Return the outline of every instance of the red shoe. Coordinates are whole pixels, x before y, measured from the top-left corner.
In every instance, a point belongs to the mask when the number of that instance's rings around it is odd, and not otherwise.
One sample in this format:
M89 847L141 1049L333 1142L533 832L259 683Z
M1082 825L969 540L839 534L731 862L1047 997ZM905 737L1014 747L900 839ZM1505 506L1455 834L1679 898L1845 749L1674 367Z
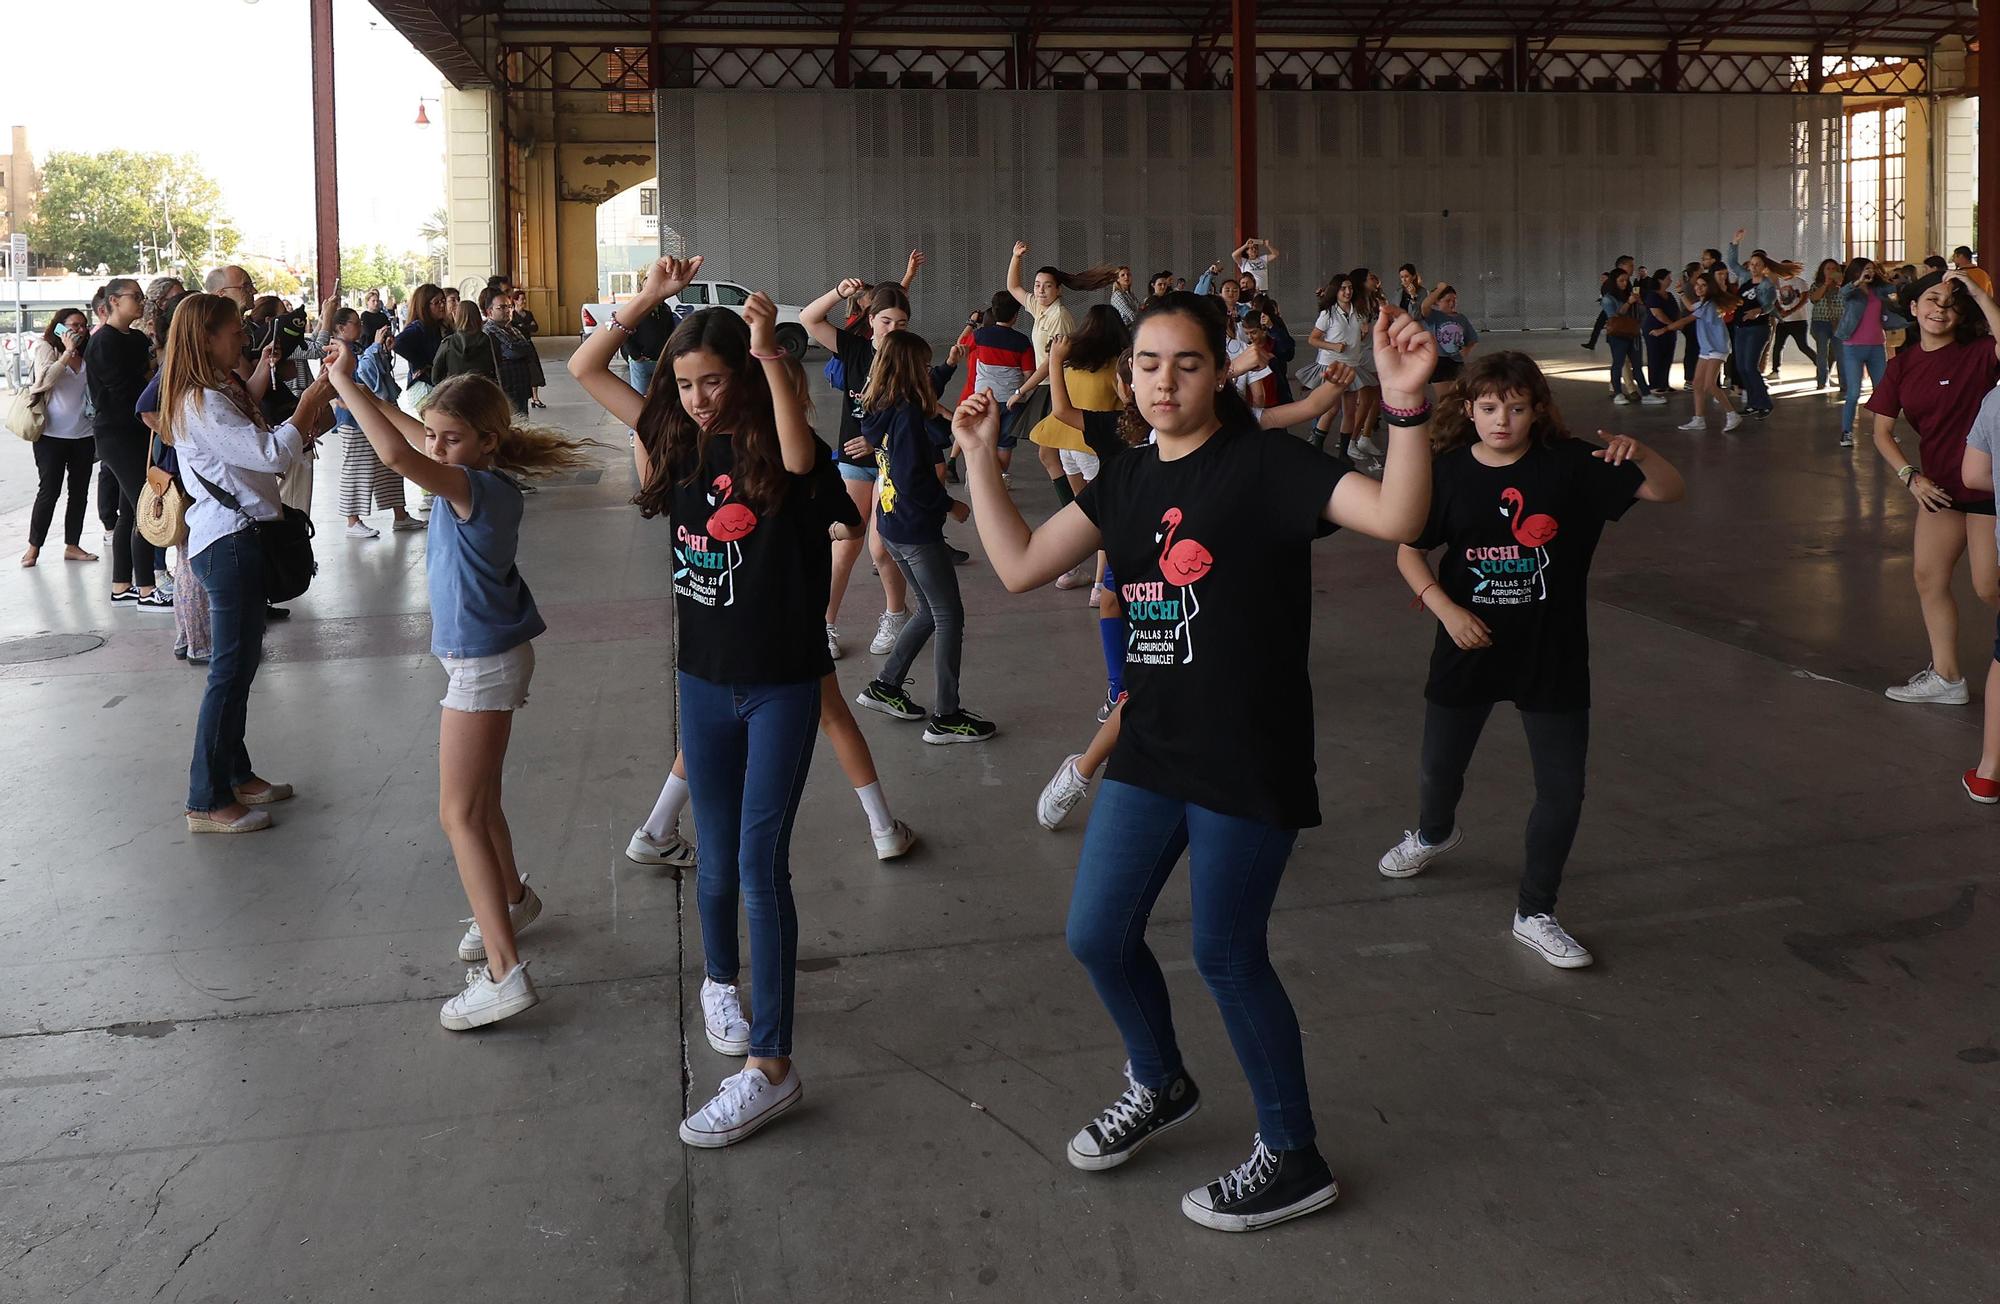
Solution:
M1968 796L1977 803L1991 805L2000 803L2000 781L1986 779L1979 776L1975 768L1966 770L1962 776L1962 784Z

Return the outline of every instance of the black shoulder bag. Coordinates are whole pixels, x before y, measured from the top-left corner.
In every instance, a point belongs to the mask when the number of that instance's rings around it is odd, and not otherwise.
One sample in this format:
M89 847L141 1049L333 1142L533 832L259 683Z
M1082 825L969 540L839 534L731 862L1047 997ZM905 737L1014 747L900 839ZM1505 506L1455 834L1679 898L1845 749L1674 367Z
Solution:
M252 529L257 535L264 559L267 603L281 603L293 599L305 592L317 570L312 544L315 531L310 517L300 509L281 505L281 516L272 520L252 519ZM188 470L217 502L228 509L245 515L237 499L189 466Z

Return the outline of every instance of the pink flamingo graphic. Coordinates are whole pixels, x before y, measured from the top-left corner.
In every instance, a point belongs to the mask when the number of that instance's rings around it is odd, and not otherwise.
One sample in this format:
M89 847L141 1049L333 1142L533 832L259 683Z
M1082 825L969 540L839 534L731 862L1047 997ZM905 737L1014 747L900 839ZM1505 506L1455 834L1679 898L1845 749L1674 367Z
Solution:
M1192 638L1188 631L1192 616L1198 614L1199 606L1190 588L1211 570L1214 558L1206 547L1193 539L1176 539L1175 535L1183 520L1179 507L1169 507L1161 518L1162 532L1156 533L1155 541L1164 545L1158 562L1164 579L1180 588L1183 616L1175 630L1176 642L1186 635L1188 648L1181 664L1191 663L1193 657Z
M742 559L738 542L753 532L759 519L746 505L727 501L733 491L733 479L725 474L716 477L706 498L716 508L705 525L710 538L724 543L729 562L724 576L729 586L729 595L723 605L734 605L733 571Z
M1557 536L1558 524L1555 518L1546 514L1525 515L1525 498L1517 488L1507 487L1501 495L1501 515L1509 519L1511 532L1518 544L1535 550L1538 563L1536 576L1542 597L1546 599L1546 582L1544 573L1548 564L1545 548Z

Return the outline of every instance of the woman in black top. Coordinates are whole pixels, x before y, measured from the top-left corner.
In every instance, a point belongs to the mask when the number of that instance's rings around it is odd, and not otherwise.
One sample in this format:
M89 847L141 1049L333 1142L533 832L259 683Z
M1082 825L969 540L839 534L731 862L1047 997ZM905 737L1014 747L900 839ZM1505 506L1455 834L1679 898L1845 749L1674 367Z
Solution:
M396 337L392 346L393 352L407 364L408 375L400 381L404 392L398 406L413 414L434 381L430 373L436 353L450 329L446 313L446 295L438 286L426 283L413 290L410 302L410 323Z
M775 307L759 292L739 317L725 308L699 311L675 327L662 360L672 369L642 397L608 367L625 333L694 278L702 258L654 263L640 292L572 355L569 371L617 421L639 432L633 451L641 485L635 501L645 516L665 515L672 527L680 736L700 839L698 898L707 974L701 993L705 1028L714 1050L749 1058L679 1130L685 1144L722 1147L748 1136L803 1099L790 1056L798 926L789 873L789 839L811 759L820 710L820 680L832 670L820 619L830 574L826 513L814 496L830 492L819 472L830 451L815 438L775 337ZM752 1019L743 1020L738 992L737 910L740 895L749 919L753 981Z
M1257 1105L1259 1133L1248 1162L1183 1198L1188 1217L1218 1230L1250 1230L1328 1206L1338 1191L1315 1146L1297 1018L1267 954L1268 918L1297 830L1319 824L1308 655L1313 539L1340 525L1395 542L1415 538L1423 523L1429 478L1424 389L1436 360L1434 341L1415 320L1386 305L1373 326L1374 359L1394 426L1381 484L1299 441L1260 430L1228 380L1224 321L1198 297L1175 292L1138 318L1132 365L1136 405L1156 441L1105 463L1097 479L1037 531L1025 524L1001 481L995 448L999 416L987 394L961 401L954 421L988 558L1011 592L1036 589L1103 546L1119 583L1129 629L1122 731L1091 814L1070 909L1068 940L1118 1027L1129 1057L1127 1090L1069 1142L1069 1162L1085 1171L1112 1168L1194 1112L1199 1094L1179 1058L1161 967L1144 942L1144 922L1184 850L1190 855L1195 963L1216 999ZM1279 716L1253 716L1240 709L1245 683L1289 705Z
M151 344L136 326L144 311L143 294L136 279L116 278L106 286L109 315L85 347L85 377L94 412L93 431L97 454L116 480L119 495L118 514L112 537L112 602L133 604L143 609L172 610L172 600L154 588L153 546L137 534L136 504L144 485L149 432L136 413L136 405L151 375Z
M1440 413L1428 522L1415 544L1399 549L1398 571L1440 623L1425 694L1420 820L1378 863L1384 877L1407 878L1461 842L1454 816L1472 753L1495 703L1511 700L1519 708L1529 743L1536 798L1528 816L1525 860L1512 935L1557 968L1580 968L1592 963L1591 954L1561 927L1553 913L1564 864L1580 821L1590 708L1586 581L1603 525L1621 518L1635 501L1674 502L1686 491L1681 476L1662 456L1627 436L1615 436L1606 447L1569 437L1544 376L1532 360L1516 351L1479 358L1463 378L1448 410ZM1444 547L1441 567L1433 573L1427 553Z

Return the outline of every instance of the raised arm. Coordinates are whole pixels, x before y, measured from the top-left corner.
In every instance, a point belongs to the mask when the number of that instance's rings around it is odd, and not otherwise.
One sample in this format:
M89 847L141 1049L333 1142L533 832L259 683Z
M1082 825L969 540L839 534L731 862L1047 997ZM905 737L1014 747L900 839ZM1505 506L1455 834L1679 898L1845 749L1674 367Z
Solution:
M1421 319L1427 317L1435 306L1444 289L1448 288L1448 282L1441 280L1437 286L1428 291L1422 299L1416 314Z
M1023 307L1032 313L1036 309L1031 294L1023 283L1021 273L1025 257L1029 250L1029 245L1024 241L1016 241L1013 247L1007 275L1006 289Z
M1246 240L1230 253L1231 260L1239 261L1249 258L1251 248L1257 243L1255 236Z
M1749 273L1740 260L1740 245L1746 234L1745 228L1738 228L1728 245L1726 263L1729 270L1739 281L1748 279Z
M957 446L964 456L977 527L990 564L1010 592L1021 593L1043 586L1093 555L1102 543L1098 528L1075 502L1067 505L1035 531L1027 525L1003 483L995 447L998 436L999 410L988 391L977 391L957 406L952 425Z
M784 467L792 475L804 476L816 468L820 448L786 364L788 356L777 340L775 333L776 307L768 295L760 291L753 294L744 306L744 317L750 328L752 356L762 364L771 393L775 423Z
M1404 544L1417 538L1428 516L1431 482L1429 421L1420 426L1389 426L1389 444L1381 482L1356 474L1341 476L1324 510L1325 518L1338 525L1377 538ZM1438 359L1435 340L1417 319L1384 302L1374 324L1374 355L1384 408L1419 409L1428 407L1426 388Z
M470 478L462 469L439 463L420 450L418 445L424 438L424 426L376 397L357 378L354 351L343 341L331 339L324 371L343 405L349 410L384 466L425 490L448 501L460 520L469 516L472 506Z
M627 337L658 307L686 286L698 272L704 260L702 254L686 260L667 258L656 261L648 270L639 294L618 307L611 321L584 340L571 357L567 369L591 397L621 425L636 429L646 398L609 369L612 360Z
M848 277L841 280L835 287L806 306L801 313L801 324L814 341L830 351L839 352L838 329L828 319L827 315L837 304L842 303L859 292L863 283L857 278Z
M1996 357L2000 357L2000 304L1996 304L1993 296L1962 270L1954 269L1947 272L1943 278L1945 282L1956 282L1964 286L1981 312L1995 341Z
M901 284L906 291L911 287L917 277L919 271L927 261L927 256L919 249L912 249L908 257L905 273L901 279Z

